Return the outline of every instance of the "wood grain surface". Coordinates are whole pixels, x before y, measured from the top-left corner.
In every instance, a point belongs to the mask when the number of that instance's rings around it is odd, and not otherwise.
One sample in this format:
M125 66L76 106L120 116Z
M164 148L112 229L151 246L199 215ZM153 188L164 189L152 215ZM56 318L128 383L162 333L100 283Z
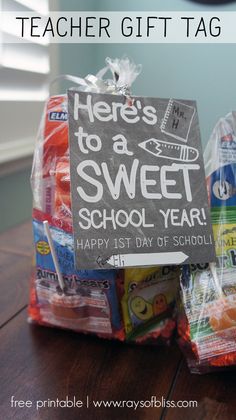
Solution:
M24 223L0 234L0 252L5 251L10 253L14 253L19 255L30 256L32 255L33 247L32 228L32 224L30 220Z
M174 408L165 411L165 419L169 420L187 417L192 420L199 419L204 419L209 420L213 419L232 420L236 418L236 400L235 396L236 386L236 371L232 370L228 371L223 371L216 373L212 373L204 375L196 375L190 374L186 362L182 360L180 364L174 385L170 394L170 399L176 401L197 401L199 405L195 408Z
M14 395L16 399L28 399L32 401L52 399L63 399L67 396L85 402L88 395L90 402L89 408L72 408L67 410L66 419L92 419L96 418L109 419L130 418L134 413L129 408L123 409L93 408L92 400L149 400L154 395L167 397L171 382L179 362L180 354L177 348L166 349L153 347L129 346L111 341L106 341L94 337L26 324L26 312L24 311L11 321L10 326L1 330L0 339L2 344L0 354L4 381L0 397L0 401L2 413L6 416L11 412L12 418L18 418L17 415L24 413L24 418L31 418L35 411L30 409L10 409L10 396ZM139 419L160 418L162 408L145 408L136 411L134 418ZM39 418L48 419L65 419L65 409L39 409Z
M23 308L26 306L28 300L29 290L30 266L31 262L31 258L23 256L12 254L0 251L0 306L0 327L4 324Z

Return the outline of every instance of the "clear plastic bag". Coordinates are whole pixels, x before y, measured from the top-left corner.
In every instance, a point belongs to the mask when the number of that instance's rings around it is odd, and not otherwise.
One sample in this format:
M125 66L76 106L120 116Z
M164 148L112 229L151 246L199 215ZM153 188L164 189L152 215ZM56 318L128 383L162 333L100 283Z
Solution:
M217 259L216 263L204 266L197 265L183 267L181 279L181 300L178 327L180 344L186 354L189 366L192 372L202 373L229 366L236 365L236 113L232 112L218 122L213 131L205 152L205 162L207 177L207 182Z
M175 304L179 274L177 270L168 269L168 287L163 288L163 280L167 276L157 268L151 268L152 276L148 276L150 269L133 270L131 278L129 270L75 270L74 265L70 187L67 110L67 95L62 95L49 98L45 106L35 150L31 179L33 195L33 225L35 252L35 265L33 271L29 309L29 320L45 325L71 329L76 331L95 334L103 337L124 340L128 339L125 323L126 312L125 307L130 304L125 299L126 292L125 288L127 276L133 280L133 284L138 281L140 290L145 288L145 304L151 309L146 317L142 318L142 327L132 341L141 342L170 343L176 323L175 312ZM88 76L89 83L96 82L92 90L107 91L115 94L121 92L129 93L129 85L141 70L127 59L123 60L109 60L107 60L116 81L123 81L118 85L113 81L104 82L95 77ZM43 224L46 219L48 222L55 250L65 286L63 291L60 286L52 255ZM155 298L161 295L167 304L158 315L154 310Z

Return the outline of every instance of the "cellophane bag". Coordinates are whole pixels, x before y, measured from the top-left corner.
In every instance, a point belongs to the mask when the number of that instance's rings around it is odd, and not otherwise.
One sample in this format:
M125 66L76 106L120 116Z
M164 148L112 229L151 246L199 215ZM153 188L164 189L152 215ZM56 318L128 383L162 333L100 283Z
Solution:
M39 324L69 329L80 332L96 334L101 337L140 343L170 343L176 324L175 306L179 276L179 269L172 267L160 267L120 270L76 270L74 265L73 234L70 192L70 182L67 109L67 95L59 95L48 98L43 114L35 149L31 179L33 195L33 229L35 254L29 306L29 320ZM127 59L117 60L108 59L107 63L113 75L113 80L105 82L97 77L89 76L88 90L99 92L122 93L136 77L140 69ZM50 248L43 224L44 220L48 221L54 247L65 286L64 290L60 287ZM91 81L96 83L91 87Z
M213 229L217 259L216 263L204 266L196 265L183 267L181 278L181 296L179 322L178 321L179 342L187 357L188 364L192 372L201 373L224 368L236 365L236 113L232 112L218 122L211 136L205 152L205 163Z

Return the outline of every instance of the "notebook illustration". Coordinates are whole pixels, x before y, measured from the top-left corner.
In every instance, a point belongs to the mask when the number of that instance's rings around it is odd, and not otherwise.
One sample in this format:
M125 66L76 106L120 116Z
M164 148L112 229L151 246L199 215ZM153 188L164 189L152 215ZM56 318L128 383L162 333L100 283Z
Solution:
M161 124L160 128L162 132L174 138L183 142L187 142L192 122L195 112L195 108L179 101L172 99L170 99L167 106L164 117Z

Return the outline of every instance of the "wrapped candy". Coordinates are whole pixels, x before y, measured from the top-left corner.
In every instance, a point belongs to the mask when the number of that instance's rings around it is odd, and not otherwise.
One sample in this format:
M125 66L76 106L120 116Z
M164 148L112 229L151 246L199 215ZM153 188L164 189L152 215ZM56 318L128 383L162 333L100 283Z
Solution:
M175 305L179 281L179 267L151 267L153 268L130 269L126 269L124 273L124 293L121 301L122 303L124 326L127 340L141 343L145 341L152 342L157 340L161 343L171 341L176 324L174 316L175 312Z
M36 264L35 277L33 280L33 286L34 292L30 303L29 310L31 318L41 324L52 325L71 329L77 331L95 333L100 336L124 339L122 320L120 314L119 305L116 288L116 284L120 274L118 270L82 270L78 271L74 269L73 240L72 233L70 224L35 209L33 212L33 229L36 252ZM62 287L59 281L52 250L46 234L43 223L46 219L50 226L50 231L60 270L62 277Z
M75 270L74 265L72 216L71 209L68 130L67 95L60 95L49 98L46 104L36 146L31 180L34 200L33 207L33 226L35 249L35 262L34 273L31 283L31 295L29 307L29 317L31 321L50 326L65 328L84 333L92 333L105 338L115 338L121 340L133 340L140 342L169 343L175 327L175 301L177 286L178 270L173 268L159 269L155 268L134 270ZM140 72L140 66L136 66L127 59L119 60L107 59L108 66L112 72L113 79L104 81L101 77L105 70L101 71L97 76L88 76L83 80L81 89L90 91L116 94L121 93L130 101L130 86ZM140 329L136 330L136 321L133 325L134 329L133 339L127 327L127 312L130 307L130 299L128 289L131 283L137 282L137 290L133 291L134 296L139 289L140 295L144 295L152 309L141 321L145 321ZM45 220L48 224L49 231L45 232ZM134 300L131 306L134 308Z
M229 366L236 365L236 129L236 113L231 113L219 121L213 132L205 152L206 170L210 205L217 260L216 264L212 264L204 266L197 265L183 267L181 281L181 309L178 328L180 345L186 353L189 366L191 371L200 373Z

